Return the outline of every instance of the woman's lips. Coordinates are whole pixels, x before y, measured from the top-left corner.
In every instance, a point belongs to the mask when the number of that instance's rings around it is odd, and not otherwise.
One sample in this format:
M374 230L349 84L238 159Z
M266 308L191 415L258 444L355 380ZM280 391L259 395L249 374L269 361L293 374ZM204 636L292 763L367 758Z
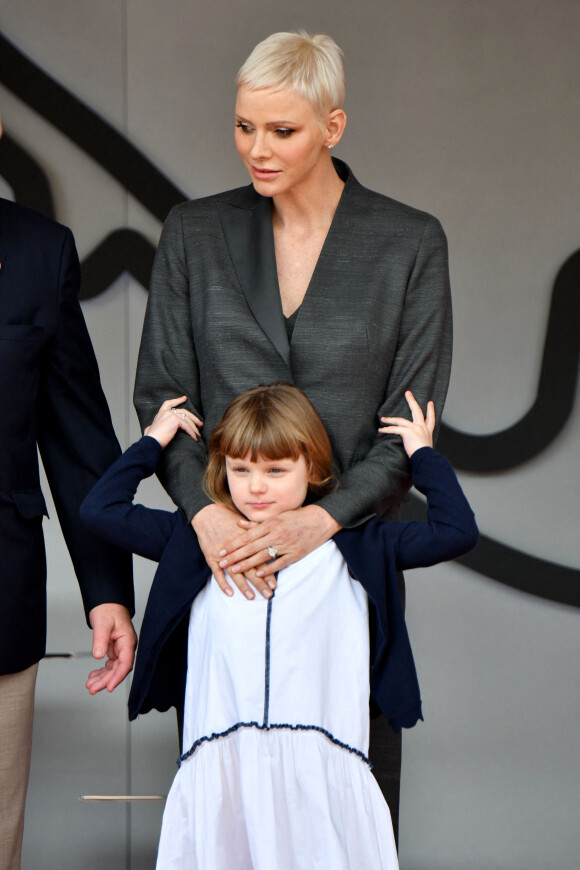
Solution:
M251 166L254 176L262 180L270 179L275 177L279 174L279 170L273 170L255 166Z

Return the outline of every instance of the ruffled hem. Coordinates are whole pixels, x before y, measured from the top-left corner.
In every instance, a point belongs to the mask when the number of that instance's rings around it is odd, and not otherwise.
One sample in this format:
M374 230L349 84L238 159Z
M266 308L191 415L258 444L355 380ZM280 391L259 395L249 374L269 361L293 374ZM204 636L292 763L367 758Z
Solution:
M255 722L239 722L222 732L202 736L195 741L189 750L180 756L178 760L179 766L193 755L203 744L227 737L241 729L254 728L260 731L281 730L285 729L291 731L315 731L323 735L335 745L357 756L368 765L371 770L373 765L365 754L360 750L341 741L325 728L315 725L279 723L262 724Z
M342 748L316 729L303 729L240 727L226 736L204 742L180 767L169 794L163 820L157 866L157 870L331 870L397 870L398 864L389 809L367 764L356 754Z

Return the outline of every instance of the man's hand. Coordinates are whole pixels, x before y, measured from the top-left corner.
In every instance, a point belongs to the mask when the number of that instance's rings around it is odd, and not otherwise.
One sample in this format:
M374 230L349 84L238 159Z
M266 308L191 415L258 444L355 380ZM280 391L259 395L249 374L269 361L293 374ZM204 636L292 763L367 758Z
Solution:
M224 593L231 596L233 592L220 565L220 553L224 552L230 542L240 535L240 523L244 522L247 528L252 528L255 524L243 519L240 514L222 505L210 504L201 509L193 518L191 522L208 565L219 586ZM268 599L272 596L272 590L276 588L276 580L271 576L268 581L258 577L255 570L249 570L244 573L237 573L230 570L229 575L239 590L250 600L256 596L247 581L249 580L258 592Z
M132 669L137 638L127 608L122 605L114 603L107 603L94 607L89 614L89 618L93 631L93 656L97 659L108 657L104 667L90 672L86 685L92 696L106 688L110 693L121 683Z
M239 572L245 574L251 570L256 570L256 578L270 578L278 571L297 561L324 543L340 530L341 526L328 512L318 505L310 505L285 512L276 517L259 524L253 524L241 519L237 525L247 530L230 541L230 545L220 552L219 567L235 575ZM275 548L278 554L272 561L268 548Z

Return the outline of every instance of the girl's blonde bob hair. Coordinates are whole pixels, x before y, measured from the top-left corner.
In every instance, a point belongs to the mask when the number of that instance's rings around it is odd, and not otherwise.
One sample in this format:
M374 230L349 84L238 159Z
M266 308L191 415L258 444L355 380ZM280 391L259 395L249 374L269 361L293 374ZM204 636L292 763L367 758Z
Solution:
M304 393L293 385L281 381L266 386L262 385L246 391L231 402L211 436L209 444L209 460L204 479L204 490L214 502L234 508L228 488L225 457L242 459L248 456L252 462L262 458L273 460L305 458L309 475L309 491L315 496L321 496L334 489L336 483L332 473L332 449L328 435L315 409Z
M289 87L310 102L320 120L324 120L333 109L343 109L345 94L345 76L341 57L342 51L331 37L326 35L311 35L304 31L274 33L256 46L239 71L236 80L237 87L244 86L254 90L265 88L280 90Z

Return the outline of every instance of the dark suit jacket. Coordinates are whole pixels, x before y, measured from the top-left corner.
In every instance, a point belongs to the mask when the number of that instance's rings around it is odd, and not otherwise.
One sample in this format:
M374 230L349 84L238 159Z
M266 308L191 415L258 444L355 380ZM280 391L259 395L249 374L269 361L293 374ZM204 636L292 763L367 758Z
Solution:
M108 470L84 501L80 512L85 523L109 541L160 563L153 582L143 622L129 704L130 719L153 708L166 711L172 704L182 710L186 678L189 611L195 597L211 576L194 532L179 512L172 513L132 504L140 480L153 474L163 451L156 439L146 436L133 446ZM419 688L398 589L397 570L435 564L459 556L475 546L478 534L473 514L448 461L429 447L416 451L411 458L413 484L429 498L427 522L383 522L375 518L351 530L342 530L333 538L353 574L368 592L372 630L370 683L372 697L394 728L412 727L421 716Z
M188 394L188 407L204 419L203 439L207 440L231 399L250 387L279 380L292 382L310 397L329 433L341 487L318 502L345 527L375 513L386 517L409 487L408 463L399 438L377 435L380 414L409 416L404 391L410 387L423 408L433 398L439 420L448 386L451 358L451 313L445 236L437 219L360 186L346 165L335 160L335 167L347 182L288 344L277 279L270 199L259 196L251 186L176 206L166 220L155 262L141 344L135 390L135 403L143 428L151 422L163 399ZM189 519L209 501L200 488L206 460L204 444L179 433L164 455L158 476Z
M46 507L39 481L38 445L87 611L98 604L115 601L133 609L133 590L130 557L87 532L78 515L79 507L88 490L120 453L99 379L98 368L78 300L80 270L71 231L18 204L0 200L0 674L18 673L44 656L46 635L46 569L42 525Z

